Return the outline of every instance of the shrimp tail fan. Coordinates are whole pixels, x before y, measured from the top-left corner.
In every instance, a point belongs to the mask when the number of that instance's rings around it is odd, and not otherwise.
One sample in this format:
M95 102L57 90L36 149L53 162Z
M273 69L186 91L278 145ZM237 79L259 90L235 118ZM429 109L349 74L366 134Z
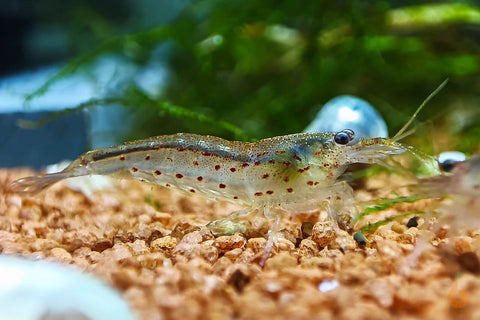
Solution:
M59 172L50 174L35 176L26 177L15 181L10 185L10 190L17 193L31 194L35 194L39 192L53 184L61 180L68 178L72 176L71 172Z

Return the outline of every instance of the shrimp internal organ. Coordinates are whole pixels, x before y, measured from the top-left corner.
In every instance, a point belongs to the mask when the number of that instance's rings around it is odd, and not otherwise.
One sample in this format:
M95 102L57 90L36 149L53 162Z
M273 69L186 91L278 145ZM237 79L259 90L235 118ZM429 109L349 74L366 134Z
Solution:
M122 144L117 146L90 151L82 155L64 170L58 173L20 179L12 184L12 191L35 193L64 178L95 174L128 177L168 187L172 186L192 193L201 194L211 198L228 200L254 209L261 208L287 208L290 204L309 202L315 199L317 204L330 194L329 190L337 183L336 179L344 172L349 163L376 163L390 154L403 153L407 148L396 142L384 138L365 139L354 145L335 143L335 133L301 133L265 139L254 143L224 140L216 137L181 133L176 135L161 136ZM353 135L352 130L343 130L343 134Z

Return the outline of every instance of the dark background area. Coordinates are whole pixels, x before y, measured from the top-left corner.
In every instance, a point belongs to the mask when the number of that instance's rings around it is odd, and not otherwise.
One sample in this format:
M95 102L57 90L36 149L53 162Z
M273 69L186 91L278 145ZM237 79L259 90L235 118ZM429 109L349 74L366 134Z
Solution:
M0 166L5 167L14 167L29 166L38 169L45 165L56 163L62 160L69 159L74 159L80 154L84 152L84 147L86 144L85 123L84 118L76 114L71 114L64 117L55 119L35 131L29 130L23 130L16 126L16 120L20 118L28 120L40 120L48 114L47 112L37 112L35 113L11 113L0 116L0 127L2 132L8 132L8 134L2 134L0 138L1 153L0 158ZM4 153L8 150L8 154Z

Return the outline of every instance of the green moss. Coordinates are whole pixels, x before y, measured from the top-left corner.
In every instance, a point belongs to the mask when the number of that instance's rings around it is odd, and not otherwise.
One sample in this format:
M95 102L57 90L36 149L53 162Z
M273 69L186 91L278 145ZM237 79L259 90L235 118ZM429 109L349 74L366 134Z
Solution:
M131 84L130 89L120 91L109 98L132 108L141 108L144 115L130 136L135 138L173 132L191 132L217 135L232 139L251 140L301 131L312 120L320 105L338 94L355 94L372 102L386 119L392 133L397 131L436 85L449 76L452 81L420 115L420 120L433 120L449 116L440 112L460 98L479 104L478 94L480 47L478 42L479 10L474 2L410 5L411 1L399 1L393 9L384 1L357 1L342 3L323 1L306 1L301 4L269 0L256 2L203 0L191 2L172 22L140 31L134 24L115 28L108 25L110 20L101 14L93 14L91 10L77 10L73 22L85 27L83 17L94 22L90 32L73 33L72 43L82 43L94 38L95 47L81 50L81 54L68 63L42 86L27 97L27 101L38 98L60 79L90 67L97 57L112 52L140 66L159 58L152 53L160 45L166 45L170 54L163 58L172 75L160 96L152 96ZM421 148L431 146L431 136L416 145ZM470 144L462 143L460 148L475 148ZM478 126L480 120L477 115L472 124ZM464 129L478 136L476 131Z

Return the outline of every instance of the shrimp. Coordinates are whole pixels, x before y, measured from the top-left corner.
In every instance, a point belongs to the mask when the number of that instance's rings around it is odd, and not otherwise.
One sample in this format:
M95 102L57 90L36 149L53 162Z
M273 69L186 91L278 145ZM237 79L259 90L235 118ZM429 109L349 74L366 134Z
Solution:
M464 161L459 161L452 165L451 172L443 175L439 175L428 179L421 179L418 185L410 187L415 192L429 198L440 197L448 195L449 199L438 209L441 219L446 220L452 225L458 228L480 228L480 218L478 215L480 208L480 154L477 154Z
M348 129L335 133L301 133L265 139L254 143L224 140L216 137L182 133L173 135L162 136L126 143L116 146L90 151L82 155L61 172L24 178L11 183L11 188L14 192L35 194L60 180L72 177L91 175L109 175L129 178L199 194L215 199L227 200L252 209L275 208L290 210L298 204L312 203L317 204L319 199L326 198L338 183L337 179L345 170L348 165L354 163L378 163L388 155L401 153L407 150L405 146L386 138L365 139L356 144L348 144L354 137L354 131Z
M389 155L406 152L408 148L393 140L384 138L365 139L353 145L354 132L348 128L336 133L301 133L265 139L254 143L224 140L216 137L182 133L157 137L126 143L116 146L90 151L82 155L61 172L24 178L11 183L11 189L16 193L36 193L61 180L68 178L89 175L110 175L120 177L126 177L167 187L172 187L191 193L201 194L209 198L227 200L248 208L248 212L262 210L266 216L275 218L275 224L271 234L279 229L280 215L275 213L281 210L293 212L318 208L318 204L326 199L351 188L338 178L351 163L379 163ZM261 264L263 265L273 245L273 238L269 236Z

